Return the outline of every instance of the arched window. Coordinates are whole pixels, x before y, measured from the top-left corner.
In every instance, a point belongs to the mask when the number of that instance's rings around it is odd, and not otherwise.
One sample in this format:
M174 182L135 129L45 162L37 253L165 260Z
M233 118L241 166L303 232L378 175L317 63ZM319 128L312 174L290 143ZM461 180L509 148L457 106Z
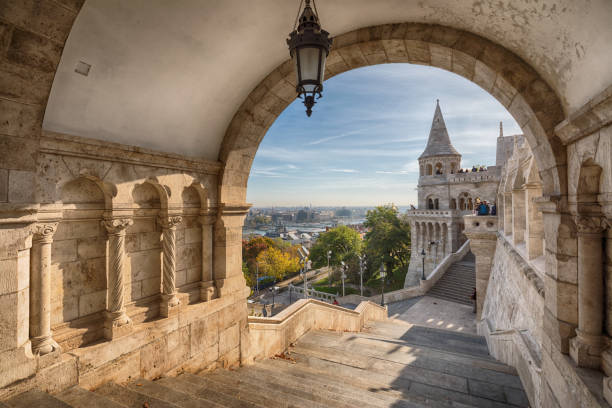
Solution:
M473 205L471 197L470 196L467 200L467 209L469 210L473 210Z
M427 164L426 169L426 174L428 175L432 175L433 169L431 164Z
M461 197L459 201L459 209L465 212L466 208L465 198Z
M436 210L439 209L439 200L437 197L434 201L434 207Z
M435 166L435 173L436 175L440 175L443 174L443 167L442 163L437 162Z
M434 209L434 203L432 199L430 199L432 198L428 199L428 209Z

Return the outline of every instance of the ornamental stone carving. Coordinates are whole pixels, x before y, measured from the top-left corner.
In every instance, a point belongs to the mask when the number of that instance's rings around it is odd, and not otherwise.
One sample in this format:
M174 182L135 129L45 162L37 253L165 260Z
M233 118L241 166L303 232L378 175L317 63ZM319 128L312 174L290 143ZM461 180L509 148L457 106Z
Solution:
M575 216L574 220L579 234L601 234L605 229L607 224L607 220L605 218L601 217L585 216L579 215Z

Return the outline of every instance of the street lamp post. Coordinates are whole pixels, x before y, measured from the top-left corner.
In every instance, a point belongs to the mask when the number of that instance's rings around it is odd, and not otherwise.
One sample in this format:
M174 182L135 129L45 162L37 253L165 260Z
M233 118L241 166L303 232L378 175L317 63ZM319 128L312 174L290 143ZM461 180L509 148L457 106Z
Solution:
M347 268L347 266L343 261L341 262L342 266L341 274L342 284L342 295L344 298L345 294L345 282L346 276L345 272Z
M328 285L331 285L331 281L330 264L330 260L332 252L331 250L328 250L327 255L327 259L328 277Z
M426 254L424 248L423 248L421 252L422 262L422 275L421 279L424 280L426 280L425 275L425 260Z
M259 294L259 277L258 262L256 262L256 292L258 296Z
M363 268L365 267L366 263L365 256L361 255L359 256L360 274L360 294L363 298Z
M384 286L386 274L386 272L385 268L383 264L381 264L379 273L382 280L381 291L381 306L384 306Z

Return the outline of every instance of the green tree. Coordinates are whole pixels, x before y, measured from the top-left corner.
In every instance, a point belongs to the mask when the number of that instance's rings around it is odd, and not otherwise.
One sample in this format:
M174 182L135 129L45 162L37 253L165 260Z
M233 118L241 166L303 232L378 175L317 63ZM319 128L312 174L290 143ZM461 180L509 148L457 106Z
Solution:
M387 272L391 273L398 267L405 271L408 267L410 256L411 239L410 224L406 217L399 214L397 208L391 204L384 206L379 206L374 209L367 212L364 226L369 229L365 236L365 251L368 261L368 268L370 276L380 267L381 263L385 264Z
M260 276L272 276L279 280L285 276L297 272L300 268L299 261L288 253L283 252L277 248L271 247L261 252L260 252L256 259L256 261L259 266L259 272Z
M341 261L354 263L354 259L357 257L361 250L362 243L361 238L358 232L346 226L342 225L332 229L325 233L321 234L317 241L310 250L310 258L315 268L319 268L327 265L327 252L331 250L330 266L337 266L341 264Z

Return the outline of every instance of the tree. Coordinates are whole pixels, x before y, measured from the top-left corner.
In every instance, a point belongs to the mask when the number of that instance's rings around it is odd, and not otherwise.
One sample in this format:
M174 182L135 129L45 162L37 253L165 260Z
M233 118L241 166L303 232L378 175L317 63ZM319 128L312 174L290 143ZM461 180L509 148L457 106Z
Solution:
M319 268L327 265L327 254L330 249L332 252L330 262L330 266L336 266L341 264L341 261L348 262L353 262L360 252L362 244L360 236L358 232L346 226L342 225L332 229L325 233L321 234L317 241L310 250L310 258L315 268Z
M261 252L260 252L256 259L256 261L259 266L259 272L260 276L272 276L278 280L282 279L285 276L297 272L300 268L299 261L288 253L285 253L278 249L273 247L271 247Z
M263 251L271 247L277 247L276 243L271 238L258 236L250 239L249 241L243 240L242 242L243 256L243 260L248 266L251 270L254 266L255 261L258 255Z
M374 209L367 212L364 226L369 229L365 236L365 250L368 260L368 268L371 274L377 270L381 263L385 264L388 273L391 274L396 267L400 267L404 270L407 270L410 257L411 238L410 225L409 221L404 216L400 216L396 207L392 205L379 206Z

